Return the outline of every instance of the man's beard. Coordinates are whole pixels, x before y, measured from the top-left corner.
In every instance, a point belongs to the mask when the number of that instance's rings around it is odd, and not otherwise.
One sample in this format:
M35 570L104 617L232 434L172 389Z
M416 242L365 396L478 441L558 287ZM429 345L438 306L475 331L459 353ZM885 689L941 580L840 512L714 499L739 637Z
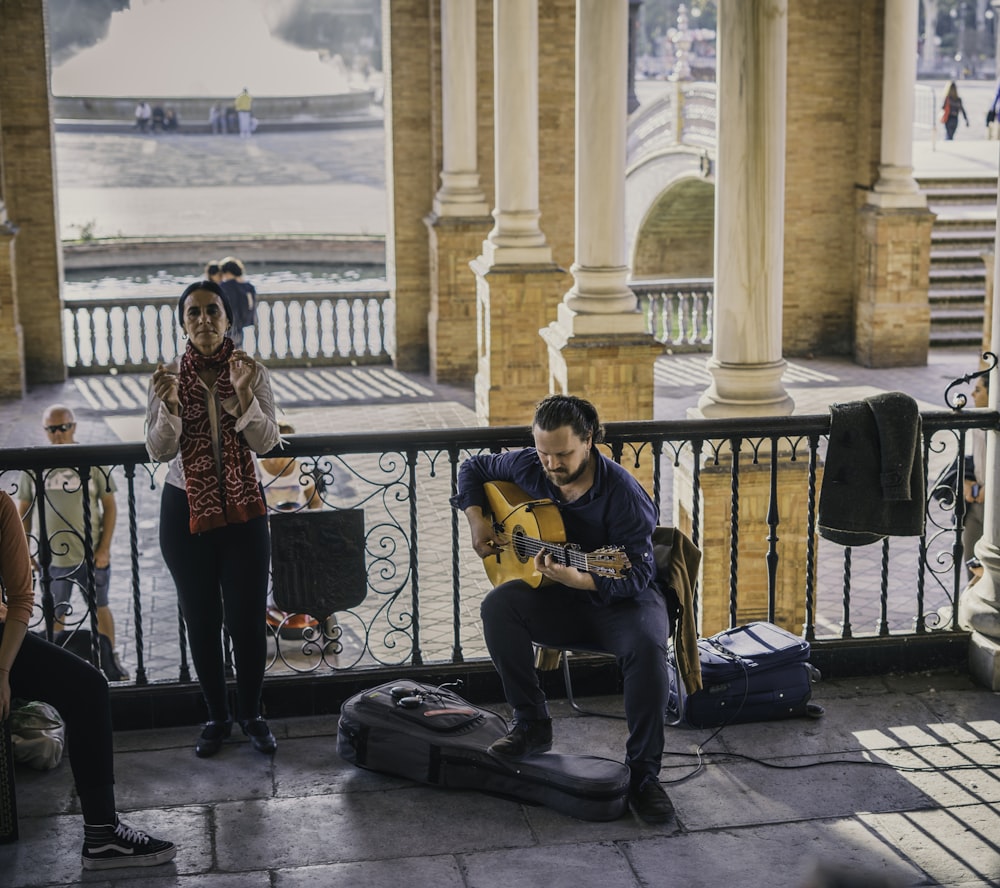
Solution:
M589 464L589 456L580 466L577 470L569 474L555 473L546 470L546 474L550 481L557 486L564 487L579 479L586 470Z

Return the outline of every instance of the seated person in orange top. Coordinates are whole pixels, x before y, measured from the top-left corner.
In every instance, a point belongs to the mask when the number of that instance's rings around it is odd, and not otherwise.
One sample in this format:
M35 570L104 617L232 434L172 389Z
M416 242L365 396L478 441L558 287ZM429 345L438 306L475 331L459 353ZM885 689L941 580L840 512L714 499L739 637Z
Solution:
M299 511L305 509L322 509L323 503L312 475L305 471L300 461L294 457L279 456L259 459L265 499L269 510L280 511ZM288 614L275 607L273 599L268 603L267 622L271 627L279 630L283 638L301 638L302 630L308 627L315 628L318 624L316 620L304 614ZM291 423L280 420L278 427L280 435L294 434L295 430Z

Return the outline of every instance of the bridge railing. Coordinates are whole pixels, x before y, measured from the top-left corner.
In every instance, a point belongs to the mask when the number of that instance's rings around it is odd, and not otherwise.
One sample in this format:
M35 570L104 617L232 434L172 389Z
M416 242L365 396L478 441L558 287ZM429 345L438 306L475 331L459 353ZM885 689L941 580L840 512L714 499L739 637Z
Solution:
M714 152L716 144L717 111L716 102L716 84L711 82L676 82L665 85L662 94L655 100L638 108L628 119L626 149L628 169L634 168L647 159L663 151L681 146L701 148ZM927 84L918 83L914 87L914 106L913 139L936 141L941 111L936 90Z
M394 347L394 312L388 289L372 290L263 294L259 297L256 327L245 329L245 345L273 367L390 363ZM87 296L65 298L63 310L63 333L67 367L70 375L105 374L113 367L119 372L148 372L182 352L185 345L176 315L176 296L159 296L109 299Z

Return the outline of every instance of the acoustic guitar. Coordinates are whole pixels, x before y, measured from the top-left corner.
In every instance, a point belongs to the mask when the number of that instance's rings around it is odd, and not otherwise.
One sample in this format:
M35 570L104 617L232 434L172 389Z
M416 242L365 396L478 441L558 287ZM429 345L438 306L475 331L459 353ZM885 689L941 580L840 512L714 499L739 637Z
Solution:
M622 547L604 547L589 553L582 552L579 547L565 541L565 530L558 507L551 499L531 499L514 482L486 482L484 489L496 532L502 541L503 551L483 559L487 575L494 586L510 580L519 579L536 588L550 581L535 570L533 560L535 555L543 551L553 556L557 563L574 567L582 571L609 578L622 578L630 569L630 563Z

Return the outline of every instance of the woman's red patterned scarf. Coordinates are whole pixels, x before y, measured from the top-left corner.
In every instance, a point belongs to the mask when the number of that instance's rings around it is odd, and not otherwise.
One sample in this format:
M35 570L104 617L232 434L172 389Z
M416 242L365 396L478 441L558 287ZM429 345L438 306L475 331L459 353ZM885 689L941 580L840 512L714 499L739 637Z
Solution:
M266 513L250 450L243 437L236 429L236 419L220 406L219 415L220 450L222 469L221 480L217 474L210 418L204 390L198 375L200 370L215 369L219 371L215 387L220 402L236 395L227 368L234 347L231 339L226 338L218 351L210 356L201 355L189 341L180 363L179 396L183 420L180 447L190 513L190 532L200 533L230 524L244 523Z

